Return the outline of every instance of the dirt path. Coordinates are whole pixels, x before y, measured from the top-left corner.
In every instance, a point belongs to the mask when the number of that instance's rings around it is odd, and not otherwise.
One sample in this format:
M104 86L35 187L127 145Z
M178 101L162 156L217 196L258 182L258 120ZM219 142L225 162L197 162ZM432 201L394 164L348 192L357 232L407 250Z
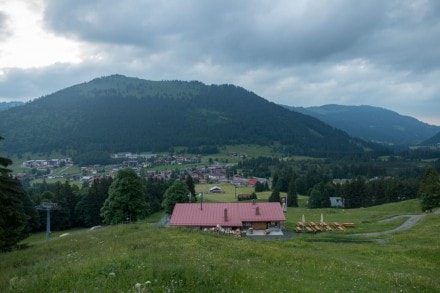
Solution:
M389 234L404 230L409 229L415 226L417 222L424 218L425 216L435 214L437 215L440 214L440 209L436 209L433 213L427 214L427 213L416 215L401 215L390 218L383 220L379 221L382 222L388 222L401 218L408 218L403 224L398 227L394 229L380 232L363 233L355 234L351 234L354 236L377 236Z

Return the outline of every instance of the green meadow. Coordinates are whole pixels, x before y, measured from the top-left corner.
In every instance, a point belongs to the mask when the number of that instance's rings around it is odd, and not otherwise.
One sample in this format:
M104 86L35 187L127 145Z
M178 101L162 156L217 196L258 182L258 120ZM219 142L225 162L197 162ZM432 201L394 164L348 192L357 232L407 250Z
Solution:
M304 205L306 198L300 197L300 208L288 208L286 228L291 238L271 240L247 237L236 238L232 236L176 227L159 227L155 223L162 215L156 214L146 221L125 225L109 226L91 231L85 230L54 232L50 240L44 240L44 233L35 234L23 242L26 248L8 253L0 254L0 292L440 292L440 214L428 214L411 229L378 237L362 237L349 234L393 229L402 223L402 219L385 223L377 222L398 215L420 214L417 200L413 200L369 208L348 210L338 209L308 210ZM304 214L306 221L319 221L322 212L326 222L354 222L356 227L343 232L323 232L316 235L305 233L291 233L292 229ZM225 193L217 196L229 196Z

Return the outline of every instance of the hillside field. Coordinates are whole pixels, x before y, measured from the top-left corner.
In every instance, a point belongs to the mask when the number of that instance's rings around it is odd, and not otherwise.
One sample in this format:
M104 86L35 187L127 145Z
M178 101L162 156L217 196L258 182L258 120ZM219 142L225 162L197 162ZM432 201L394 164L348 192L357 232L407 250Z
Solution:
M320 234L294 234L292 238L276 240L259 241L249 237L235 238L231 236L181 228L160 227L148 220L128 225L110 226L91 231L85 230L66 231L53 233L51 241L44 240L44 233L36 234L25 240L28 248L0 255L0 292L319 292L440 292L440 215L428 214L411 229L374 238L349 236L350 233L365 232L392 229L401 224L402 220L394 221L384 226L376 221L398 215L419 214L418 200L411 200L371 208L347 210L337 209L309 210L305 207L289 208L286 216L288 231L304 214L307 221L318 221L322 212L326 221L354 221L357 227L347 232L327 232ZM300 197L300 203L304 204L305 198ZM154 215L155 222L161 215ZM61 237L66 232L70 234Z

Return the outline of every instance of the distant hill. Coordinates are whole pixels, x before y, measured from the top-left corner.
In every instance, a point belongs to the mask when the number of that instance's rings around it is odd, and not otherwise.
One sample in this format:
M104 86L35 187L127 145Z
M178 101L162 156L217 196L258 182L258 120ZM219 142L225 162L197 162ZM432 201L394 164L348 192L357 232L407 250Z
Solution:
M432 137L428 139L421 143L421 145L427 146L432 145L440 145L440 132L438 133Z
M0 102L0 112L4 110L6 110L13 107L20 106L24 104L24 102L14 101L10 102Z
M440 127L427 124L411 117L401 115L395 112L382 108L370 106L345 106L332 104L321 106L304 108L302 107L286 107L292 110L314 117L330 125L346 132L351 136L360 138L364 140L386 144L395 145L416 145L431 137L440 131Z
M177 146L193 146L239 144L251 144L270 145L276 143L293 152L300 154L324 154L346 152L363 152L365 145L359 140L353 139L343 132L327 125L312 117L291 111L264 99L249 91L233 85L208 85L195 81L190 82L176 81L150 81L117 75L94 79L89 82L76 85L37 99L22 106L5 110L0 117L0 133L5 139L0 147L10 152L91 151L158 151Z

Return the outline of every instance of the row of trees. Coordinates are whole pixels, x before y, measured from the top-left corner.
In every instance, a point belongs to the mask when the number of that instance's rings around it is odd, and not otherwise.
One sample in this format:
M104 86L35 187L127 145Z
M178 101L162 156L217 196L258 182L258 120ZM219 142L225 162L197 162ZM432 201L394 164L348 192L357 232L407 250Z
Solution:
M321 164L289 164L276 159L258 158L243 161L239 166L251 174L254 170L258 175L261 170L273 169L272 191L269 201L280 201L280 192L287 192L287 206L297 206L297 194L309 195L308 208L319 208L330 207L330 197L342 197L346 208L357 208L377 205L420 197L422 205L422 210L429 210L436 206L440 206L438 197L440 196L439 177L435 167L438 163L426 170L423 176L423 169L408 168L401 168L401 176L386 176L389 172L382 166L375 166L370 163L365 164L330 163L326 161ZM353 179L345 180L345 183L334 183L332 179L339 175L343 178L344 174ZM353 177L353 173L358 175Z
M331 182L321 182L315 185L310 192L308 204L308 208L319 208L330 207L330 197L341 197L344 201L345 208L353 208L366 207L415 198L417 196L418 184L418 180L407 180L391 178L384 178L371 180L367 180L363 177L359 177L342 184L334 184Z

